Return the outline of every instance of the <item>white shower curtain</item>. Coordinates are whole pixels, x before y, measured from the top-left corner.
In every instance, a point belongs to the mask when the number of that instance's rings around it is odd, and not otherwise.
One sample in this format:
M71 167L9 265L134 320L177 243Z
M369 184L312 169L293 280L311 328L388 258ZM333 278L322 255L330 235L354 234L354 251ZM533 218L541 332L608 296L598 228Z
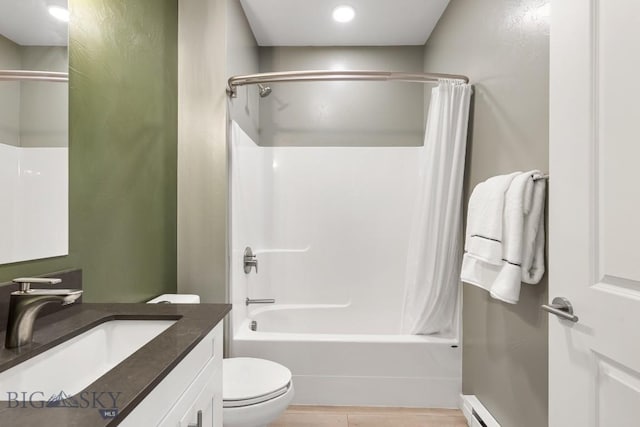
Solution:
M410 334L431 334L450 331L454 326L460 282L460 269L462 253L462 193L471 86L452 80L443 80L432 90L423 149L421 151L419 193L412 223L405 277L405 289L402 325L402 332Z

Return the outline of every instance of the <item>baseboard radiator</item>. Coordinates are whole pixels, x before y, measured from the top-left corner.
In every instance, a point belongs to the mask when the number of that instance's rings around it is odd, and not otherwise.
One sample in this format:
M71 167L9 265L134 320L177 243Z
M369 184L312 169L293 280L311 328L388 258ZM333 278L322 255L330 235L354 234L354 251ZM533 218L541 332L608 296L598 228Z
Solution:
M475 395L461 395L460 403L460 407L467 421L468 427L500 427L500 425L489 412Z

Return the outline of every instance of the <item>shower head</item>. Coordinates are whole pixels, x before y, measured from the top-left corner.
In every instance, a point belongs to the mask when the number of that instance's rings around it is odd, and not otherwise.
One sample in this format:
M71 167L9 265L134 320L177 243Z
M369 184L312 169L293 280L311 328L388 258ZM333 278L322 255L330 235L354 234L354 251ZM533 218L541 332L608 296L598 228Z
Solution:
M261 85L263 84L258 84L259 94L262 98L266 97L271 94L272 90L269 86Z

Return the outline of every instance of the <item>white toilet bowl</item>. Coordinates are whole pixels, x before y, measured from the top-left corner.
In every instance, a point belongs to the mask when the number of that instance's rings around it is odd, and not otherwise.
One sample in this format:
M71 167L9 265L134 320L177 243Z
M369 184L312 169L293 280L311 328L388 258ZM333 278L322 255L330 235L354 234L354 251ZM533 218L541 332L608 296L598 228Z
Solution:
M223 427L263 427L276 420L292 401L294 394L294 390L290 370L280 364L263 359L239 357L235 358L223 359ZM196 304L200 302L199 295L163 294L147 302L150 303L187 303Z
M223 427L263 427L276 420L293 400L294 390L290 370L283 366L274 362L262 359L238 357L223 360Z

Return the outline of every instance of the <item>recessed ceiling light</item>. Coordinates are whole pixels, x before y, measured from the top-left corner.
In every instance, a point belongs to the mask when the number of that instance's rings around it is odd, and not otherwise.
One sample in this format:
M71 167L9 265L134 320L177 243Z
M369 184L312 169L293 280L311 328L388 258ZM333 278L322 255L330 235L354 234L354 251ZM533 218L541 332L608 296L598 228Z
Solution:
M54 17L59 20L65 22L69 22L69 11L65 8L58 6L50 6L48 9L49 13Z
M353 20L355 16L355 10L351 6L343 5L335 8L332 15L334 20L337 22L344 23L349 22Z

